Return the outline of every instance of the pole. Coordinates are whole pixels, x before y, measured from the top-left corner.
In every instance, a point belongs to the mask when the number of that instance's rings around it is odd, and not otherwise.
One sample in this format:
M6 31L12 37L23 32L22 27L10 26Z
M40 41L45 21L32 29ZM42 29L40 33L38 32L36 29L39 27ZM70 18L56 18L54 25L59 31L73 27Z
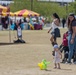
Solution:
M66 5L66 18L68 14L68 2Z
M73 0L72 0L72 4L73 2Z
M62 0L62 6L64 6L64 0Z
M9 20L9 41L11 44L11 35L10 24L10 16L8 16Z
M31 0L31 10L33 10L33 0Z

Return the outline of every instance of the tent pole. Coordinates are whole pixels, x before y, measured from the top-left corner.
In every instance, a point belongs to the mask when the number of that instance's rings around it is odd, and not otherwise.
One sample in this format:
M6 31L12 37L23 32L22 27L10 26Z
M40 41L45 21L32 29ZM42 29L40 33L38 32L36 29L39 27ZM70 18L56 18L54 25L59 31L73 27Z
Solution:
M11 35L10 24L10 15L9 17L9 43L11 43Z

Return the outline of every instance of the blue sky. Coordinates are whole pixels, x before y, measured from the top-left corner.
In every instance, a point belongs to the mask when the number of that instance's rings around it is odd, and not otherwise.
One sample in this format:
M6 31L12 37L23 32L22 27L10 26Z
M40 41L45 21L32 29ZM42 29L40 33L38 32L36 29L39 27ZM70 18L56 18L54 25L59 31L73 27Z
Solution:
M71 2L75 0L38 0L41 1L52 1L63 2Z

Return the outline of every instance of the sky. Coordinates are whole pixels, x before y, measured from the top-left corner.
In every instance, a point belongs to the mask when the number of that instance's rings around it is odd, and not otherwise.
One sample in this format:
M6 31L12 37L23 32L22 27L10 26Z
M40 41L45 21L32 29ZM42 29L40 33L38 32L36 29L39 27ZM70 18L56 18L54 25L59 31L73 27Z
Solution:
M39 0L42 1L52 1L63 2L74 2L74 0Z

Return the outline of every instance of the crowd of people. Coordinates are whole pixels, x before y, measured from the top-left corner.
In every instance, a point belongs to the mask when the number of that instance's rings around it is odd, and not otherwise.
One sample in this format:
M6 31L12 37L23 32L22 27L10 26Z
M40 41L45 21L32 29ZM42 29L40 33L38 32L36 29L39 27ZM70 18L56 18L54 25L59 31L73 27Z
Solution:
M30 29L29 23L32 23L33 27L35 23L36 25L36 20L31 20L31 18L27 18L29 17L22 19L24 18L22 18L15 21L10 20L12 21L11 22L10 29L14 30L18 30L17 29L18 24L20 26L23 31L25 27L25 23L27 23L28 27L27 29Z
M10 24L10 29L13 30L17 30L17 26L20 25L21 29L23 30L26 24L25 23L29 24L28 25L28 28L26 29L30 29L30 27L29 23L31 23L32 27L33 26L37 24L38 25L42 25L43 28L44 24L44 19L41 15L40 17L34 16L20 17L12 17L14 18L10 17L6 16L7 17L1 17L0 20L0 24L1 24L3 29L8 29Z

